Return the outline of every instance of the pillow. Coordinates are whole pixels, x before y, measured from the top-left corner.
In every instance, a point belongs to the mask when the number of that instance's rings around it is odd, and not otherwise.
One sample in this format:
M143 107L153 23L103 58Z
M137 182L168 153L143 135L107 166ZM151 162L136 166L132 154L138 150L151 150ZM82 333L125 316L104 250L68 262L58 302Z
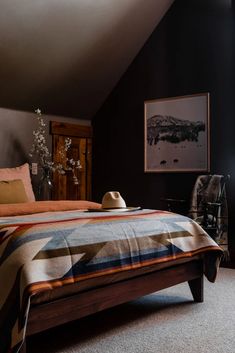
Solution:
M0 181L0 204L23 203L28 201L28 198L26 194L23 182L19 179L20 180L14 180Z
M75 212L74 216L76 219L76 212L86 211L86 210L91 208L94 209L96 208L99 209L101 208L101 204L95 202L83 200L57 200L53 201L41 201L29 202L22 204L0 204L0 217L6 217L20 215L26 215L45 212L56 212L71 211Z
M31 181L29 167L29 165L30 164L26 163L21 166L13 168L0 168L0 181L12 180L21 179L23 183L27 197L29 202L31 202L35 201L35 197L33 191Z

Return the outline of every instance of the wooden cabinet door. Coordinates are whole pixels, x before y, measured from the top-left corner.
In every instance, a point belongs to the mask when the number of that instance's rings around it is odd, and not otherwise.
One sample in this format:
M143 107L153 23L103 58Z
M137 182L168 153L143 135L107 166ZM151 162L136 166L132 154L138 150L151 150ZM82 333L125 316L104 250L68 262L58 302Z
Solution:
M92 148L91 127L86 126L87 130L82 126L81 130L79 125L51 122L51 129L53 141L53 162L63 162L60 152L63 149L66 137L71 138L72 142L71 146L67 152L67 158L69 159L80 160L81 165L81 169L75 169L75 173L78 179L79 185L75 184L73 178L73 173L69 170L63 175L56 171L53 176L53 183L54 185L52 193L52 198L55 200L91 200L91 178Z

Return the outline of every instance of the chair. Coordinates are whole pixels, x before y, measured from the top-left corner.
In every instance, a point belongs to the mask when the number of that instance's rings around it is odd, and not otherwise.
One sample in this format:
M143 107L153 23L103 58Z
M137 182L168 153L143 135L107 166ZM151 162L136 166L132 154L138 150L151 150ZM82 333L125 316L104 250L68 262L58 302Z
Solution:
M219 244L227 244L227 236L228 214L226 195L225 187L227 182L230 178L230 176L216 175L199 175L196 180L195 184L192 191L189 210L186 214L191 218L201 225L204 230ZM182 209L182 203L186 204L186 200L180 200L169 198L163 199L167 204L167 210L179 213L178 210Z

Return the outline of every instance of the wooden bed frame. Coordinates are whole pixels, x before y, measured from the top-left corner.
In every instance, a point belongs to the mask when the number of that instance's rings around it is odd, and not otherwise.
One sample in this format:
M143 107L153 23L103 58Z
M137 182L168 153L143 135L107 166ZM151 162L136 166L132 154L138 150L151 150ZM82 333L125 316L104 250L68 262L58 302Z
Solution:
M137 298L180 283L187 281L193 296L194 302L203 302L203 260L195 260L187 263L174 266L122 281L82 292L65 298L57 299L51 302L35 305L30 308L27 327L26 337L45 330L83 317L120 304L133 300ZM25 341L19 353L26 353L26 339Z

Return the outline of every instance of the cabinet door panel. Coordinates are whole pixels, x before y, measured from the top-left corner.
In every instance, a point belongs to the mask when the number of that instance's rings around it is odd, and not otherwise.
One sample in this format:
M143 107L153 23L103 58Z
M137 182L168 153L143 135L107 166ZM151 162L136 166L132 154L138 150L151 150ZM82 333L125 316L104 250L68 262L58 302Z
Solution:
M68 136L53 134L53 161L62 163L65 163L59 151L63 148L66 137L70 137L72 139L72 143L70 148L67 152L67 158L69 159L80 160L82 168L80 169L75 169L75 174L77 177L79 182L78 186L74 183L72 171L67 171L64 176L60 174L56 171L53 176L54 187L53 190L53 200L63 200L91 200L91 163L92 139L86 137L84 138L80 137Z

